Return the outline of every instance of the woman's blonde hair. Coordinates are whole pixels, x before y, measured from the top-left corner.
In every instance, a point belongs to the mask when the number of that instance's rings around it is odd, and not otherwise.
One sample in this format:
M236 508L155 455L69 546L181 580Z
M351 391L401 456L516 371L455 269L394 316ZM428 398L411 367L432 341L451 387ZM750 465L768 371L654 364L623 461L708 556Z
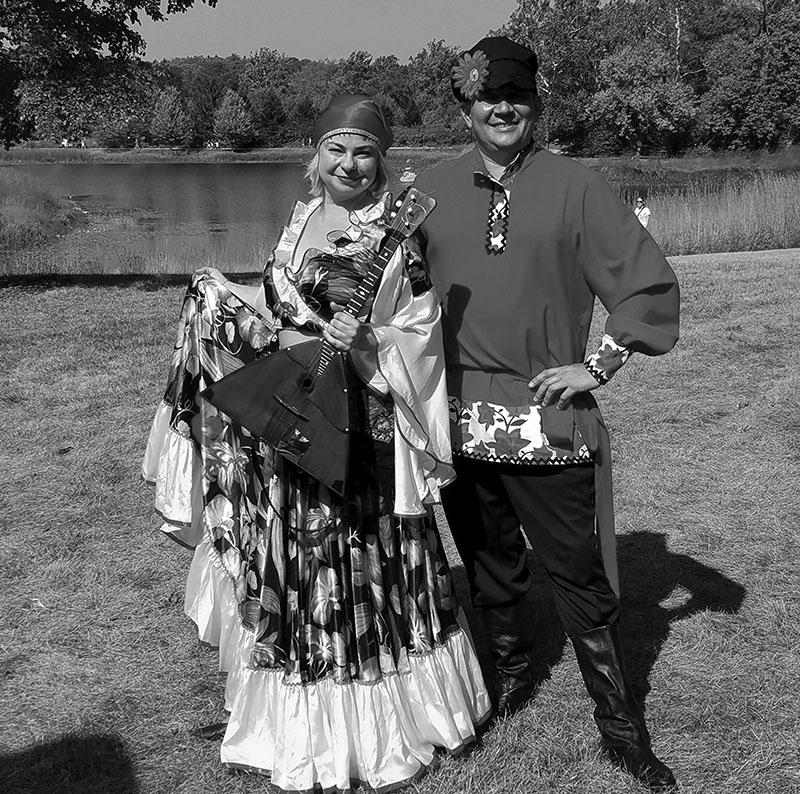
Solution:
M377 198L382 195L387 188L392 178L392 174L384 155L376 144L375 149L377 160L377 171L375 180L368 190ZM323 195L323 189L319 175L319 147L324 143L324 139L317 147L313 157L308 163L303 176L308 180L310 187L309 193L314 197Z

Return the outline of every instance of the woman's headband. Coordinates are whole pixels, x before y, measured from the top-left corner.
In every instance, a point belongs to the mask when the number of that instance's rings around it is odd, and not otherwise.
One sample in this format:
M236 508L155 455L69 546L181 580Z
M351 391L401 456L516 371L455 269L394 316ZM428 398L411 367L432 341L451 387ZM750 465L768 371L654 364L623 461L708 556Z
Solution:
M391 145L393 138L392 133L376 103L367 96L358 94L343 94L333 97L317 121L312 139L314 147L331 136L342 134L359 134L376 143L384 155Z

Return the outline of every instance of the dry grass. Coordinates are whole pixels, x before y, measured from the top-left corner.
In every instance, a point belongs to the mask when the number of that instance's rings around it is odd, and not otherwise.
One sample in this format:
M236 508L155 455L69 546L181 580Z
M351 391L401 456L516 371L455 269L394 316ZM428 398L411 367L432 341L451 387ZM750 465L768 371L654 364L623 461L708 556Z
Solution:
M680 192L662 193L654 189L648 202L652 212L649 230L667 255L789 248L800 247L800 175L759 174L748 178L732 177L721 186L708 183L695 183Z
M65 233L82 220L82 213L76 205L51 194L49 190L34 180L11 169L0 167L0 255L12 250L41 245Z
M222 771L216 743L193 739L190 727L219 718L222 692L214 652L199 648L181 605L188 553L158 536L149 489L139 482L138 467L153 411L159 398L183 288L143 280L127 286L45 285L2 289L4 327L0 336L0 392L7 430L1 454L0 515L3 530L0 661L5 712L0 728L0 779L6 794L239 794L271 791L266 780ZM684 794L799 792L800 597L797 482L800 471L800 352L795 339L800 319L800 276L796 251L693 257L674 260L684 291L683 336L677 349L662 359L633 358L601 396L614 443L626 636L632 675L642 689L657 751L676 769ZM564 644L545 582L538 575L531 599L543 679L535 702L522 713L489 731L469 757L449 758L414 788L420 794L500 793L622 794L641 790L600 756L590 710L570 648Z

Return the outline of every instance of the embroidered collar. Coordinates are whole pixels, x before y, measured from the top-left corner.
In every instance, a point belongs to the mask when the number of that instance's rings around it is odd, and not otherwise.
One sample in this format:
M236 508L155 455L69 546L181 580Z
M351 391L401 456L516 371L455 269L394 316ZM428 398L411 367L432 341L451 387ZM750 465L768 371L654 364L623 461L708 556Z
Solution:
M485 241L485 247L488 254L497 255L504 253L507 243L510 213L510 190L515 176L521 170L529 154L536 149L532 140L528 145L521 150L498 179L488 173L487 159L476 145L475 150L475 159L483 167L474 171L475 186L491 188L490 194Z
M477 156L476 159L481 167L475 169L474 173L487 178L493 182L500 185L505 189L509 189L514 178L521 168L528 155L536 150L535 144L533 138L517 155L514 159L504 170L499 179L492 176L488 166L489 158L476 146L474 150Z

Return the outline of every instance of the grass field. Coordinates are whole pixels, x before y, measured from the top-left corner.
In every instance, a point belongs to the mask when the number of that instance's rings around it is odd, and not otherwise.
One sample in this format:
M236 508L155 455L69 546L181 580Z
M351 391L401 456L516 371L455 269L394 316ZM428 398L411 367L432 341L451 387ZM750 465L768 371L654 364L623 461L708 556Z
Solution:
M181 286L140 280L114 285L46 283L1 289L0 388L5 430L0 457L0 571L0 683L5 714L0 722L0 789L6 794L251 794L271 791L265 779L226 772L219 765L217 743L192 738L191 727L219 719L222 693L214 652L198 646L193 627L182 615L182 592L190 555L158 534L150 489L139 481L139 465L152 415L160 397L182 292ZM633 358L600 396L611 431L614 450L625 634L631 671L645 701L656 750L676 770L684 794L793 794L800 791L800 574L798 475L800 471L800 271L797 251L678 258L673 260L684 294L683 335L676 350L661 359ZM530 598L542 679L536 699L526 710L486 733L480 745L464 758L447 758L412 790L422 794L530 794L632 794L642 789L603 760L571 648L558 627L549 593L539 572ZM462 592L464 571L451 556Z

